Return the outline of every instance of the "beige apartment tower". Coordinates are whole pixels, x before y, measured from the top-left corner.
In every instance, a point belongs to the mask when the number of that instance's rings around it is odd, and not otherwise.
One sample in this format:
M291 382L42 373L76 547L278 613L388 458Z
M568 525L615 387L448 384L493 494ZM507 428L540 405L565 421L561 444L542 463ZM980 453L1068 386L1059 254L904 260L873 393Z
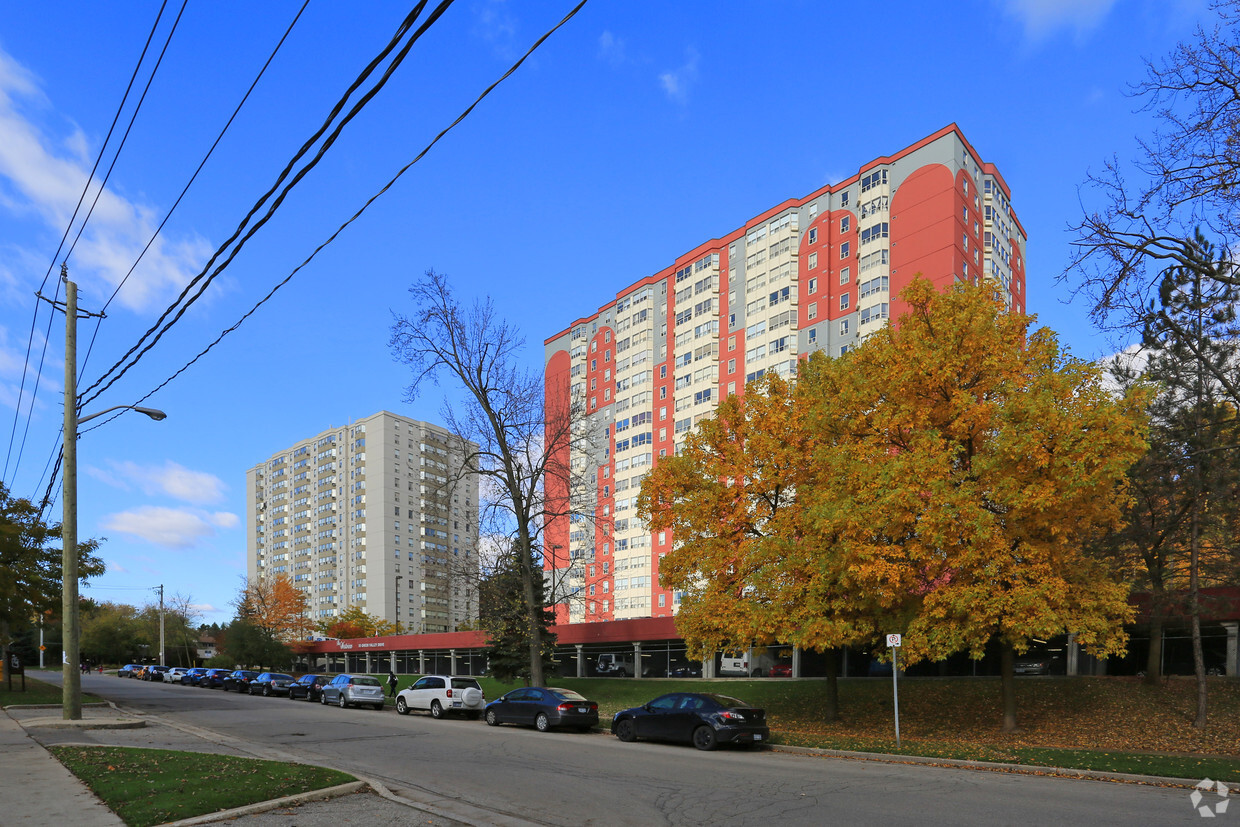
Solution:
M465 461L477 448L441 427L383 411L344 426L331 428L282 450L247 471L248 574L251 579L286 574L307 597L312 623L328 620L356 604L374 617L400 622L408 633L447 632L477 618L478 477L461 471Z

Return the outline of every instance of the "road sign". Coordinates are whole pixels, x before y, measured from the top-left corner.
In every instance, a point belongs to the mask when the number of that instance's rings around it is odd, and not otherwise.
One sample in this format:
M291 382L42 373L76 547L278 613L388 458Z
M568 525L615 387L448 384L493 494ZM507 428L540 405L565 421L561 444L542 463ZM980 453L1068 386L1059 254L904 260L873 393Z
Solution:
M902 636L899 634L887 634L887 646L895 648L901 646L901 642Z
M41 651L41 652L46 650L46 646L42 645L39 646L39 651Z

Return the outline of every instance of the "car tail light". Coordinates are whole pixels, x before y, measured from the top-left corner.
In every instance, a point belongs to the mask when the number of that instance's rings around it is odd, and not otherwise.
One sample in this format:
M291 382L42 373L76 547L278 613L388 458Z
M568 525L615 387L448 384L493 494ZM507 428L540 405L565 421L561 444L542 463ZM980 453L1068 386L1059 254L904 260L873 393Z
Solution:
M453 692L451 688L447 689L446 697L449 698L453 697Z
M746 719L744 715L739 713L727 710L724 710L718 713L718 716L721 721L728 722L744 722Z

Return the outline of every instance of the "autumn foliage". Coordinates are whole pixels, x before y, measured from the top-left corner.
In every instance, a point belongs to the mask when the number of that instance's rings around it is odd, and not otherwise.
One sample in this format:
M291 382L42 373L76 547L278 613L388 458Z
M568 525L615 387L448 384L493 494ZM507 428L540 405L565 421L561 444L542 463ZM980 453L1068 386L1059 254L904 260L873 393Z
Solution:
M402 633L403 629L400 623L385 620L371 615L358 605L352 605L337 617L319 623L316 628L327 637L342 639L349 639L392 635Z
M654 530L673 529L676 546L660 562L663 587L684 591L677 628L698 651L777 640L815 649L877 640L883 631L905 634L903 661L938 660L964 650L977 656L996 637L1009 654L1025 650L1029 641L1071 631L1088 651L1105 656L1125 649L1123 624L1131 618L1126 589L1082 549L1118 522L1126 499L1124 473L1145 448L1142 390L1120 399L1105 390L1094 367L1063 354L1049 330L1030 331L1031 317L1004 311L991 287L960 285L942 294L919 278L902 293L910 312L838 360L816 353L802 362L795 385L771 379L723 402L714 418L702 422L675 457L662 460L643 484L639 506ZM1015 727L1014 706L1004 726Z
M259 629L271 639L286 643L305 638L311 629L308 600L301 590L297 589L286 573L268 577L262 577L247 581L235 604L239 618Z

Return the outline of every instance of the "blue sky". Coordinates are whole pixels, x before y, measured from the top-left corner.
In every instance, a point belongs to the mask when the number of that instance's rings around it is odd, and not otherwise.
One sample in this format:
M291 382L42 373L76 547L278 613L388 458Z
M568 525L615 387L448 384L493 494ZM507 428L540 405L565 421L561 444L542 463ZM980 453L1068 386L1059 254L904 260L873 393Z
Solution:
M275 297L203 359L145 402L169 413L160 424L130 413L80 439L80 535L101 537L109 571L85 593L100 599L143 604L157 584L192 601L204 622L226 622L245 567L245 471L294 441L382 409L439 422L443 393L405 401L406 373L386 349L391 313L406 310L406 287L429 267L448 273L463 298L487 297L526 333L530 369L541 369L542 341L706 239L718 237L785 198L802 196L955 121L985 160L1000 166L1028 235L1029 308L1078 356L1096 359L1124 345L1099 335L1056 283L1070 252L1067 224L1080 216L1084 175L1113 155L1129 159L1153 122L1123 91L1143 76L1143 57L1161 57L1210 15L1205 0L974 0L841 5L795 0L756 4L593 0ZM9 442L32 322L35 348L4 480L18 496L40 496L62 418L64 322L53 318L32 413L29 393L50 321L45 305L35 318L35 292L43 280L159 7L156 3L99 4L8 4L0 18L0 423ZM574 4L457 0L263 229L172 330L85 413L134 402L175 372L282 279ZM199 178L98 325L80 324L79 361L96 336L82 375L85 388L127 351L231 232L359 71L390 37L408 9L392 3L318 3L310 5ZM68 263L84 311L101 309L171 205L299 8L298 3L189 3L100 200ZM156 53L178 8L173 3L156 37Z

